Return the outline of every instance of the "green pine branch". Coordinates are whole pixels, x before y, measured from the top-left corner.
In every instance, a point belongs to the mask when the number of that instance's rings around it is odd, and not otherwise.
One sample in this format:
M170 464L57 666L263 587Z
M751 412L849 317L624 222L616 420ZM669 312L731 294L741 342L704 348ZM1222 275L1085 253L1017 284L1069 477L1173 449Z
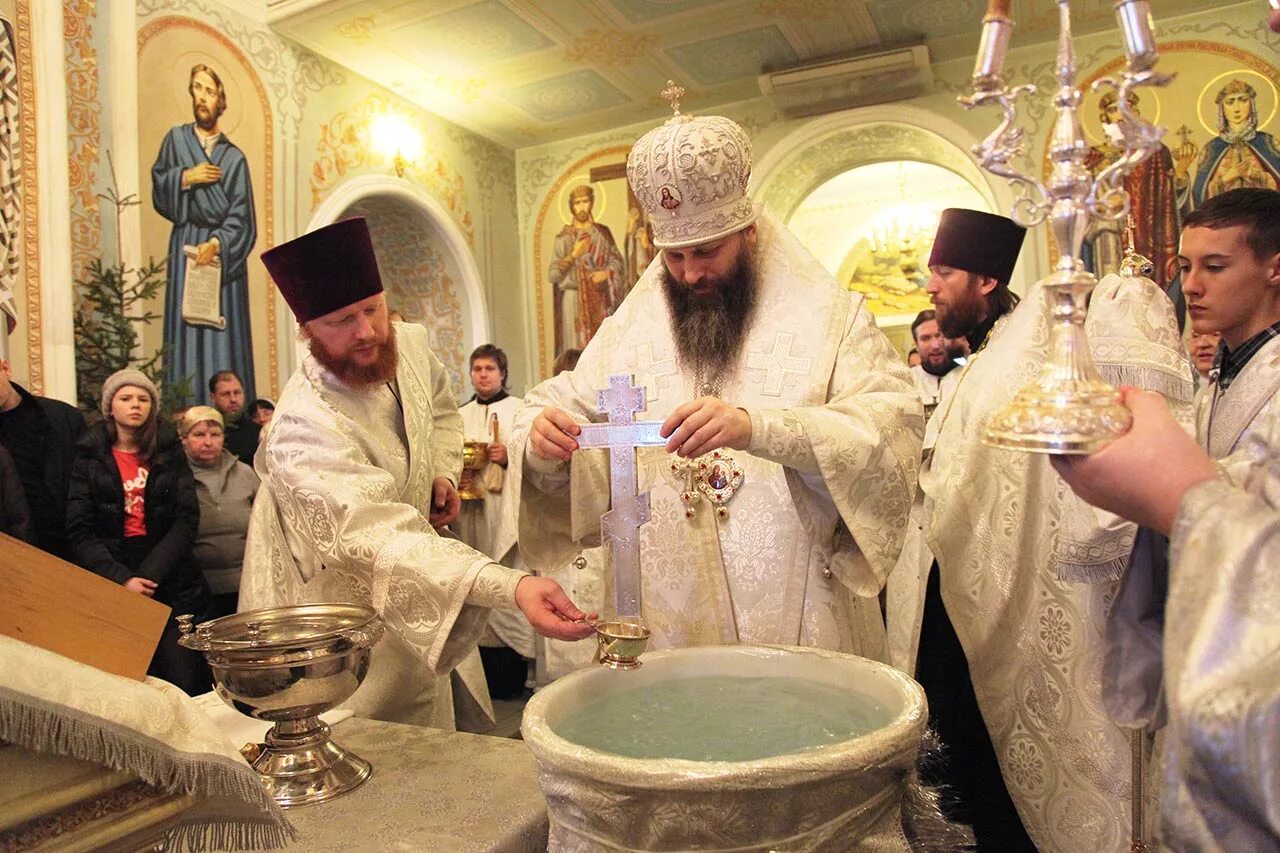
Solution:
M160 319L162 315L145 307L159 295L166 282L167 259L149 259L136 268L128 268L121 262L109 264L99 257L89 262L85 277L75 281L81 304L74 317L76 340L76 366L79 403L89 412L97 411L102 384L113 372L129 367L139 369L160 388L164 413L186 404L192 395L191 381L187 377L167 389L162 382L163 365L168 356L168 348L162 347L146 358L136 356L139 340L139 328ZM115 211L118 259L123 256L120 223L123 210L141 203L135 193L119 196L111 155L108 151L112 186L98 196L111 203Z

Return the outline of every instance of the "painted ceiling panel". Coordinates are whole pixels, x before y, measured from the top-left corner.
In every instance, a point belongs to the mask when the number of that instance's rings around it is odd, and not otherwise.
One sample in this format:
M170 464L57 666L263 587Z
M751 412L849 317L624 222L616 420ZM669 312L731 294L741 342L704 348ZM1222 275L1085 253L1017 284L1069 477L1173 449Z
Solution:
M649 22L658 19L677 13L696 9L710 5L706 0L612 0L611 4L628 20L633 23Z
M554 42L496 0L488 0L448 12L417 19L402 26L384 27L386 42L403 55L409 57L420 57L421 61L436 65L443 65L456 72L471 71L505 59L553 46Z
M531 117L544 122L556 122L628 103L631 99L594 71L584 70L540 81L506 91L501 97L509 103L527 112Z
M394 91L418 105L510 148L545 143L665 114L667 108L657 95L671 76L687 88L683 106L695 112L760 95L756 78L763 71L883 46L925 40L933 62L970 58L976 49L985 0L306 0L265 0L276 30L306 47ZM1051 43L1058 31L1055 0L1014 0L1014 46ZM1074 29L1082 33L1115 28L1113 0L1072 0ZM1159 18L1203 10L1207 0L1159 0L1154 11Z
M693 77L696 81L705 85L716 85L758 75L762 68L778 68L798 62L797 53L777 26L762 27L667 49L667 54Z

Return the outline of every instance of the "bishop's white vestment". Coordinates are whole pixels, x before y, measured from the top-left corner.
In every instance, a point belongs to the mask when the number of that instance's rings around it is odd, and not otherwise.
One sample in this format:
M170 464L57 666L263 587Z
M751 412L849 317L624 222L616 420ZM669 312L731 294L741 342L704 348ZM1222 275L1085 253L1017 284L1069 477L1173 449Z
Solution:
M365 388L348 387L308 354L286 385L254 462L262 483L251 516L239 601L240 609L329 602L370 604L385 620L387 632L372 654L367 680L345 705L362 716L453 729L455 716L450 674L456 669L475 703L493 717L475 645L493 606L514 607L514 590L522 574L500 566L461 542L439 536L428 522L434 478L444 475L454 481L461 468L462 424L444 366L429 348L425 328L397 323L398 365L394 382Z
M739 360L724 381L720 397L750 413L753 433L747 451L722 451L745 475L722 518L705 498L696 501L690 518L680 495L695 480L661 446L637 449L638 487L650 493L651 519L640 531L643 615L658 647L745 642L811 645L883 659L883 627L877 595L897 557L915 486L923 424L919 399L906 368L875 324L861 295L842 289L777 220L763 214L757 228L758 305ZM614 374L632 374L646 392L647 406L635 419L661 421L678 406L699 396L695 378L678 365L668 318L659 255L615 314L604 322L574 369L533 388L519 417L508 484L520 487L520 541L525 560L535 568L565 566L582 546L599 542L600 515L610 507L607 453L580 449L566 467L537 459L526 449L529 426L543 406L557 406L581 422L602 421L597 394Z
M938 441L920 479L926 498L924 533L937 562L943 602L968 662L973 688L1005 782L1027 833L1042 851L1127 851L1129 843L1130 735L1110 720L1101 696L1105 619L1135 540L1136 526L1091 507L1071 494L1043 455L992 448L981 441L990 417L1036 376L1048 355L1048 316L1040 283L1015 310L997 323L983 352L971 357L948 404L936 414ZM1161 391L1189 422L1192 376L1168 298L1148 280L1109 276L1095 288L1086 325L1094 360L1105 380ZM912 594L890 592L890 634L916 641L924 604L924 578L909 570L890 581L916 584Z

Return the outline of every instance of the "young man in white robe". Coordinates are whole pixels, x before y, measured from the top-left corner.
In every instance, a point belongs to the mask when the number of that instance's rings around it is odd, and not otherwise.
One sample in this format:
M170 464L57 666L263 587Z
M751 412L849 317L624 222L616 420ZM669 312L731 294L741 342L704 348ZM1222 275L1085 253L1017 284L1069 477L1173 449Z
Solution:
M934 245L929 286L945 336L967 335L974 354L956 377L950 399L929 422L938 439L920 478L925 497L924 537L935 562L921 574L923 560L894 573L888 595L890 635L908 658L920 641L914 673L929 695L930 714L948 754L929 781L950 784L958 808L953 817L973 824L979 850L1124 851L1129 844L1130 734L1109 720L1101 695L1102 629L1137 530L1132 524L1093 511L1062 488L1043 455L988 447L982 439L988 420L1038 375L1049 356L1049 316L1040 282L1015 309L1006 312L1000 292L1016 260L1001 248L1013 245L1012 221L976 211L946 211ZM1169 299L1148 278L1109 276L1093 291L1087 325L1095 366L1108 381L1144 385L1172 395L1188 418L1193 385Z
M511 484L521 487L520 543L525 558L534 568L564 566L582 547L599 543L600 515L610 507L606 452L578 449L579 423L602 421L597 394L615 374L632 374L645 391L646 407L635 419L660 422L666 447L642 447L636 452L639 488L649 493L651 519L638 531L643 619L653 632L652 648L745 642L810 645L884 659L884 635L878 597L885 577L897 557L915 485L923 423L921 407L906 368L875 324L862 297L841 288L779 221L761 213L746 195L751 146L742 128L726 118L678 115L636 142L627 161L630 184L651 219L655 244L661 251L619 309L603 323L573 371L550 379L526 394L513 444Z
M478 471L463 469L459 491L480 496L462 501L458 518L451 527L463 541L500 564L522 569L515 535L514 512L514 506L504 498L505 471L508 464L508 445L515 415L523 400L507 393L508 361L505 351L492 344L482 344L473 351L469 360L469 375L475 394L459 408L465 439L487 443L487 464ZM496 609L491 612L488 626L480 640L480 652L491 696L496 699L510 699L524 690L535 651L535 635L528 622L518 612Z
M428 347L426 329L413 324L390 324L369 231L363 219L348 219L265 251L262 260L296 317L309 350L278 401L273 422L254 462L262 484L252 512L240 593L240 609L339 601L369 604L384 618L388 631L373 653L368 677L346 705L362 716L453 729L455 716L450 673L470 659L475 665L463 674L469 691L483 709L489 702L474 649L492 608L518 608L538 631L566 640L589 636L591 628L573 621L584 617L555 582L503 567L466 545L435 533L457 514L456 478L461 466L462 425L444 367Z
M1136 422L1131 433L1089 459L1055 460L1055 467L1084 498L1174 537L1166 559L1163 541L1144 530L1110 616L1104 690L1111 716L1124 725L1160 726L1168 718L1163 759L1165 843L1180 849L1280 849L1280 786L1249 775L1258 756L1274 768L1280 745L1274 733L1280 709L1280 672L1274 663L1280 644L1275 615L1280 596L1274 565L1261 556L1275 551L1275 510L1280 492L1280 410L1275 402L1280 391L1280 191L1241 188L1214 197L1186 218L1178 255L1191 324L1197 333L1221 332L1221 344L1209 384L1197 400L1197 451L1186 437L1169 433L1165 408L1145 395L1129 395ZM1131 483L1116 482L1138 462L1150 463ZM1249 783L1257 786L1234 805L1228 791L1242 791ZM1256 708L1231 707L1245 696ZM1232 506L1242 506L1242 519L1231 516ZM1261 678L1251 689L1243 674Z

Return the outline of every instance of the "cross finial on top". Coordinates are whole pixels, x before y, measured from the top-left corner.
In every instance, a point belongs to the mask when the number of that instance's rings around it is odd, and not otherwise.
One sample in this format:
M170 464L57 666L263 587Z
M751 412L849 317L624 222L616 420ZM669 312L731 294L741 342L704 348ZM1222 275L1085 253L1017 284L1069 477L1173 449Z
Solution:
M661 97L669 101L673 110L673 115L680 116L680 99L687 91L672 80L668 80L666 86L660 93Z
M1127 254L1133 254L1136 252L1135 245L1135 219L1132 211L1126 216L1125 235L1125 249Z

